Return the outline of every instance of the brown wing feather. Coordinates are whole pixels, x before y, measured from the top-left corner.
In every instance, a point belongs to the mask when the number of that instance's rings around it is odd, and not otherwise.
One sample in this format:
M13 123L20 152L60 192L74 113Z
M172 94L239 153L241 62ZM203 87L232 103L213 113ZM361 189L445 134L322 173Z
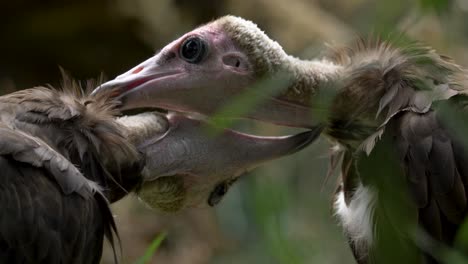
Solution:
M335 63L343 66L342 78L339 79L340 90L331 107L330 125L325 132L352 153L352 161L355 165L355 173L350 173L343 168L343 186L345 193L354 193L354 188L349 183L356 179L365 185L377 185L379 197L374 216L376 233L386 234L390 240L399 238L398 233L403 230L403 240L409 242L409 248L414 247L408 233L399 224L397 214L402 210L406 210L404 217L410 220L416 220L435 238L448 243L453 241L456 228L465 218L467 204L468 162L467 147L461 145L448 126L438 116L438 104L458 104L467 109L468 99L457 100L466 92L466 73L450 60L431 49L416 43L409 45L399 45L391 42L371 41L359 41L355 47L336 51ZM396 201L397 193L391 193L408 187L411 199L398 201L398 207L394 213L390 208L393 201L382 201L385 192ZM385 153L394 150L399 160L390 166ZM377 254L361 254L354 252L364 263ZM399 252L395 249L389 257L395 260ZM395 187L400 180L404 180L403 185ZM386 239L377 239L377 244ZM403 252L404 247L396 246ZM435 261L429 257L429 262Z
M0 206L2 210L0 217L0 263L99 263L101 254L103 237L107 237L113 246L113 237L116 230L115 224L106 199L93 183L88 180L65 158L38 139L19 131L12 130L0 123L0 169L2 173L0 179Z
M140 154L125 136L126 130L114 119L119 113L118 102L106 93L94 95L86 95L78 84L66 76L61 90L48 87L38 87L20 91L0 97L0 111L2 115L2 121L5 126L17 130L24 131L29 135L42 140L50 147L61 154L73 164L78 164L81 171L87 178L99 183L103 188L106 196L112 202L117 201L134 189L141 182L140 174L144 160Z
M465 159L465 151L458 145L456 151L453 147L457 142L438 118L435 111L431 111L425 114L407 112L395 121L399 123L399 130L397 140L406 142L409 146L407 151L400 153L405 167L410 191L417 205L421 211L420 221L426 226L431 225L430 229L435 231L435 237L447 237L440 234L441 226L437 227L433 225L442 224L439 220L441 215L453 224L460 224L466 215L467 203L466 185L462 175L465 165L456 160Z
M408 219L410 225L413 220L417 223L433 238L449 246L453 244L457 229L462 223L466 215L468 207L467 199L468 169L468 149L445 122L438 114L440 104L453 104L453 100L447 100L434 107L428 112L423 114L406 111L394 117L387 125L383 136L368 157L366 153L353 157L357 174L352 178L356 178L364 184L370 184L378 187L379 196L374 213L374 220L376 224L374 228L376 239L373 245L368 248L368 252L361 252L351 245L353 251L362 263L381 263L380 254L384 254L384 259L403 260L408 256L402 253L400 259L398 254L414 246L414 241L402 219ZM398 248L393 250L390 255L377 251L388 241L398 241ZM413 263L436 263L434 252L428 252L429 248L421 248L426 252L425 261L419 260ZM399 190L406 187L409 191L410 199L408 200L398 198ZM403 170L399 172L397 163L391 163L391 153L395 151ZM351 176L348 171L343 180L347 182ZM398 179L405 179L400 187ZM406 242L408 246L401 246ZM396 242L392 242L394 247Z
M107 221L113 221L106 204L96 198L85 199L77 193L72 193L68 195L64 195L47 170L14 160L10 157L0 156L0 167L2 174L0 181L0 204L2 211L0 218L0 263L57 263L99 263L104 235L110 227Z
M392 144L396 145L397 155L402 165L411 200L417 208L417 220L420 226L433 238L448 245L452 245L457 229L462 223L466 215L468 206L467 202L468 156L468 147L463 145L452 128L446 124L439 113L440 105L457 103L455 99L450 99L439 103L426 113L417 113L410 111L403 112L393 118L387 125L384 138L392 138ZM362 177L366 177L365 170L370 164L362 163L367 159L360 159L361 166L359 170ZM426 262L437 263L433 257L434 252L427 252L428 248L423 248L426 252ZM380 141L371 154L370 158L378 154ZM368 255L372 255L372 248ZM395 231L399 228L394 226ZM386 214L386 218L391 217Z

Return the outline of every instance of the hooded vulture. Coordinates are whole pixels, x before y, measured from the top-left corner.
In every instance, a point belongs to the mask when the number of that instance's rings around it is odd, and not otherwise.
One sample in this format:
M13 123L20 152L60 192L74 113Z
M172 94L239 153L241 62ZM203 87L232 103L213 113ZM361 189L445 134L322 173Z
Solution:
M2 212L0 219L0 263L45 263L49 264L72 263L100 263L104 236L114 245L113 238L116 233L116 227L108 204L120 199L131 191L136 191L146 203L153 207L168 211L175 211L191 206L214 205L219 201L229 185L244 172L253 168L263 162L295 152L311 142L316 135L306 132L293 136L278 138L257 137L226 130L213 138L204 132L202 122L173 113L164 114L151 112L130 116L120 116L119 102L105 92L93 95L85 94L76 82L66 77L61 90L48 87L37 87L16 92L0 97L0 182L0 205Z
M159 107L182 112L195 112L208 116L221 110L242 93L256 94L262 93L263 100L249 111L244 113L221 111L228 118L249 118L282 125L314 129L323 128L323 133L333 144L331 160L332 166L340 171L339 183L334 200L334 210L358 263L443 263L443 256L438 249L454 245L455 236L467 213L468 153L465 137L454 125L463 121L455 118L468 114L467 106L468 102L465 72L448 58L437 53L432 49L416 43L399 45L397 41L360 40L352 47L332 49L329 55L313 60L302 60L286 54L280 45L271 39L253 23L238 17L225 16L185 34L162 49L159 53L100 87L98 91L117 89L117 98L123 102L123 109L131 109L136 106ZM256 84L262 79L273 80L268 85L279 83L285 78L285 85L278 91L267 93Z

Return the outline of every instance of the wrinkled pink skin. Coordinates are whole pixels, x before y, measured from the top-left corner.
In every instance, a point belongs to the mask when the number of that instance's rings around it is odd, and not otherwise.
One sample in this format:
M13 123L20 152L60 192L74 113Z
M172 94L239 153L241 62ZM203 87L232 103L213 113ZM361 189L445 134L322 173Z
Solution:
M181 112L198 113L204 115L214 114L240 94L246 91L256 80L255 71L248 58L222 30L212 23L188 33L164 47L159 53L114 79L97 88L94 93L112 88L121 101L123 109L154 107ZM310 144L319 136L322 128L311 125L310 110L302 106L279 100L270 96L244 116L222 116L229 118L252 118L283 125L312 128L312 131L289 137L265 138L239 133L226 129L216 137L211 137L201 128L203 121L192 120L180 114L169 119L170 127L167 133L150 144L141 146L149 157L147 168L151 173L146 180L150 181L162 176L185 175L190 178L191 186L199 191L204 189L198 198L190 197L196 203L204 201L216 184L224 180L236 178L245 171L253 168L267 161L291 154ZM207 53L199 63L189 63L180 56L179 49L186 39L195 35L207 42Z
M129 109L147 107L156 107L183 112L195 112L205 115L211 115L217 112L239 94L245 91L256 81L253 67L246 56L225 33L214 24L209 24L188 33L164 47L159 53L95 90L97 92L108 89L118 89L117 93L123 102L123 109ZM223 116L227 118L251 118L281 125L300 127L312 127L309 108L270 97L244 116ZM196 64L187 62L180 57L179 50L183 42L193 36L197 36L207 42L207 54L201 62Z
M129 71L119 76L113 81L106 83L101 87L110 87L123 85L124 90L121 96L124 101L124 108L129 109L137 107L149 107L154 106L181 111L192 111L190 105L197 105L197 112L211 114L215 109L208 102L217 102L221 105L243 90L238 87L247 87L253 80L253 73L247 59L224 34L213 28L204 27L188 33L164 47L158 54L133 68ZM201 64L194 64L184 61L179 55L180 45L190 36L197 36L205 40L208 44L208 53ZM231 64L240 60L240 66L236 67ZM135 81L139 85L134 85Z

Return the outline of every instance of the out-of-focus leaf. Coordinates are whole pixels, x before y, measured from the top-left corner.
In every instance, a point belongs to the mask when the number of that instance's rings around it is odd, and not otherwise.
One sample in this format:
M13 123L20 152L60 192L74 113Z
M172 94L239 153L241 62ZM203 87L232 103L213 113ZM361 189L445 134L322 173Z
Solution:
M440 116L442 120L451 130L457 138L461 144L468 148L468 139L466 136L468 133L468 123L465 121L468 120L468 116L463 109L458 108L459 105L442 104L439 110ZM444 254L447 263L468 263L468 258L464 257L468 252L468 223L465 219L465 222L461 226L456 235L454 245L456 249L454 250L447 250L446 254ZM459 98L453 98L452 100L456 101Z
M372 258L375 263L418 263L418 252L412 241L407 234L412 234L416 228L417 220L417 211L410 199L405 187L404 172L399 164L399 161L394 150L391 137L385 133L369 155L361 154L356 165L359 176L364 185L376 187L378 197L375 202L373 216L376 224L373 230L378 236L373 243L373 253Z
M468 254L468 222L466 219L457 232L454 245L455 245L456 248L466 254L467 252ZM463 263L468 263L468 259L464 258L465 262Z
M423 11L429 12L434 11L439 14L442 14L448 12L452 2L451 0L420 0L420 4Z
M221 128L232 127L236 121L240 116L244 116L251 111L255 107L259 105L266 100L284 90L289 86L290 82L289 75L280 73L273 77L261 80L250 87L244 92L232 99L232 101L211 117L211 122L215 124L220 129L212 128L208 132L215 133L221 132Z
M468 120L468 116L463 109L460 109L460 106L456 106L451 104L441 103L440 106L437 106L439 111L438 110L439 115L444 123L454 134L457 138L464 146L468 148L468 139L466 136L468 133L468 122L465 121ZM452 98L451 101L457 100L457 98ZM460 99L463 100L465 99Z
M166 237L167 235L167 233L166 232L162 232L154 239L150 245L146 250L144 255L139 259L137 260L135 264L143 264L148 263Z
M445 263L456 264L468 264L468 259L458 252L454 250L449 250L451 251L446 252L444 259Z
M282 222L282 215L286 210L290 202L288 191L288 186L271 180L267 181L255 181L254 179L252 189L255 220L262 228L264 240L270 255L280 263L289 264L297 264L304 263L299 253L299 249L294 246L294 244L285 237L284 230Z

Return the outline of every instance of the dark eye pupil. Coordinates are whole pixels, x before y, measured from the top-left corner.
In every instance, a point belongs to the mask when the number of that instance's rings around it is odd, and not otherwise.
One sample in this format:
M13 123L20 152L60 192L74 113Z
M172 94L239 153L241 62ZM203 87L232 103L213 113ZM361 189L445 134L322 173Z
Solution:
M184 52L185 57L190 58L195 57L199 51L199 49L198 45L195 41L191 40L189 41L188 41L185 47Z
M185 41L182 46L181 53L181 57L187 61L188 62L192 63L196 63L200 61L203 57L205 51L205 47L203 42L198 38L192 38Z

